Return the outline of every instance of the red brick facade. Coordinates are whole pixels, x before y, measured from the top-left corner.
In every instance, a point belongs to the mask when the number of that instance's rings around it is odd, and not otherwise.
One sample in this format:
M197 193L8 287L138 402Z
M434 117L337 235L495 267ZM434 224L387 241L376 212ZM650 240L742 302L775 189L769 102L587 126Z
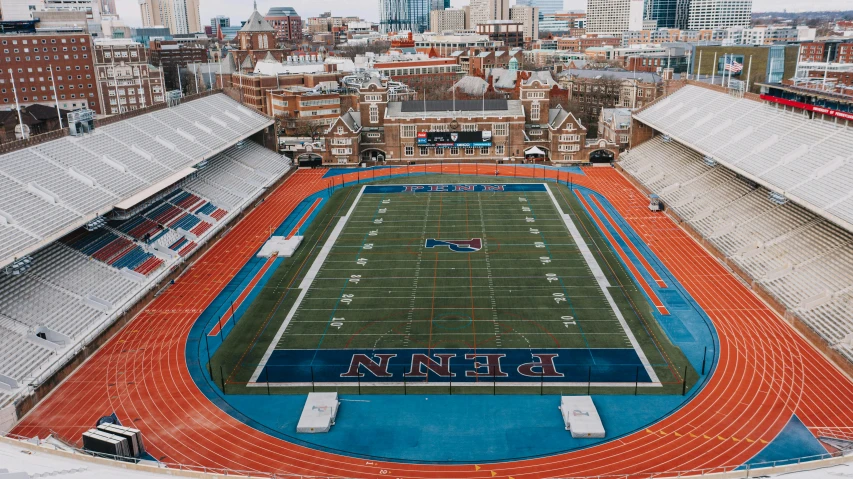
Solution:
M91 40L89 34L0 34L0 109L14 108L16 93L20 105L41 104L54 107L53 82L55 80L60 109L71 110L88 107L101 114L102 110L98 93ZM13 72L16 92L12 88L12 81L9 70Z

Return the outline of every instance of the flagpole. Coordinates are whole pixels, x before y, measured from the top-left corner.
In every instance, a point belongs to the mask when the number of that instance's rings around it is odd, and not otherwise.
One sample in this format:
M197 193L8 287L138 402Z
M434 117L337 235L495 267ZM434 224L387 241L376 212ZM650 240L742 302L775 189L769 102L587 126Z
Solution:
M12 69L7 69L10 75L15 102L17 114L19 122L19 126L21 130L21 139L26 139L28 136L24 130L24 126L22 122L22 117L18 100L17 92L16 88Z
M701 75L702 55L702 51L700 51L699 59L697 67L697 73L696 80L699 81L701 80Z
M749 86L751 75L751 73L752 55L750 55L749 62L747 77L746 83L746 87L745 92L749 92Z
M63 128L61 115L60 110L58 103L58 98L56 86L55 81L55 75L52 68L52 65L48 64L51 72L51 78L53 91L54 95L55 105L59 122L60 129Z
M714 58L712 68L711 84L714 85L715 80L715 76L717 65L717 54L715 51L714 56Z

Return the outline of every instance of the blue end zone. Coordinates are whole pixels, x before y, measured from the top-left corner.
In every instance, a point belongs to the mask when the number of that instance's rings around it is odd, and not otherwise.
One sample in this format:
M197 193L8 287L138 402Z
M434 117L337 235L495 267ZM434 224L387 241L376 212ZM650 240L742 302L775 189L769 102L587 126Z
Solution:
M529 184L521 183L519 184L444 184L422 185L374 185L366 186L364 190L364 194L414 193L458 192L545 192L546 190L543 184Z
M451 378L455 384L481 381L547 383L617 383L652 382L634 349L544 349L479 349L475 350L438 349L322 350L274 350L259 377L259 382L288 383L394 382L401 383L405 377L410 381L446 381ZM492 368L486 365L491 358L497 366Z

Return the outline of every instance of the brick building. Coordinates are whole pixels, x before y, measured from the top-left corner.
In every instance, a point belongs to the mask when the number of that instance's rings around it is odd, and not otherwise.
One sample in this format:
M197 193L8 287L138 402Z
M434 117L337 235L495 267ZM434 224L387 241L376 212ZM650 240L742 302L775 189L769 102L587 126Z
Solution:
M179 89L178 75L179 68L185 68L188 64L195 63L204 63L208 61L207 49L199 45L185 44L172 40L152 40L149 48L150 62L153 65L163 69L163 75L167 90Z
M524 48L525 30L523 22L512 20L491 20L487 22L476 25L477 34L486 36L492 41L498 41L503 42L503 45L508 48Z
M282 119L281 125L287 135L299 135L306 136L306 131L313 131L311 127L319 124L327 125L342 114L342 94L337 91L337 82L333 82L324 88L310 88L302 86L292 86L268 91L266 95L267 104L266 110L271 116Z
M82 33L37 33L35 34L0 34L0 109L4 110L14 108L15 100L9 69L13 72L18 101L21 106L36 104L54 107L53 83L55 81L60 109L71 110L87 107L101 113L102 109L97 86L93 51L90 35Z
M302 40L302 19L292 7L272 7L267 13L264 18L275 30L278 41L283 42L298 42Z
M388 90L378 80L366 83L359 91L359 109L348 111L333 122L325 134L327 146L323 154L324 164L352 164L365 161L401 163L448 161L497 161L547 158L555 162L581 163L589 161L591 156L611 158L618 156L618 147L603 140L592 144L586 143L587 129L569 112L560 107L550 108L550 92L554 86L534 75L521 76L518 100L388 101ZM418 135L425 132L491 132L491 146L472 148L436 148L418 145Z
M99 39L94 44L95 68L98 95L103 106L103 114L117 114L165 102L165 88L162 70L149 64L147 51L141 43L126 39Z

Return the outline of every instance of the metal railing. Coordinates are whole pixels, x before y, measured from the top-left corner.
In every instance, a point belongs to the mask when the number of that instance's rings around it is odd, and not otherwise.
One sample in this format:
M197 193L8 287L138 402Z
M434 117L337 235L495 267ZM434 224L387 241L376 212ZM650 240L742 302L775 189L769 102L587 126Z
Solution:
M718 478L747 478L787 472L814 470L840 464L853 462L853 453L834 452L824 454L781 460L747 464L682 470L671 470L656 472L630 472L615 474L572 476L555 476L551 479L652 479L693 477ZM343 479L357 476L323 476L292 474L285 472L270 472L255 470L246 470L220 467L145 460L86 451L75 447L52 449L72 460L76 456L90 460L116 461L125 464L132 464L136 470L175 475L175 471L218 476L227 476L278 479ZM34 442L31 438L6 433L5 438L28 444L34 447L40 447L45 441Z

